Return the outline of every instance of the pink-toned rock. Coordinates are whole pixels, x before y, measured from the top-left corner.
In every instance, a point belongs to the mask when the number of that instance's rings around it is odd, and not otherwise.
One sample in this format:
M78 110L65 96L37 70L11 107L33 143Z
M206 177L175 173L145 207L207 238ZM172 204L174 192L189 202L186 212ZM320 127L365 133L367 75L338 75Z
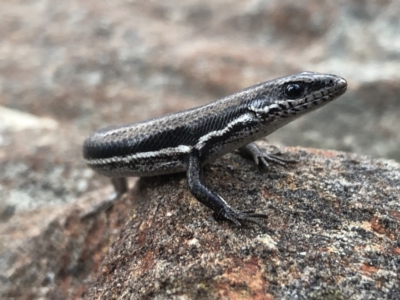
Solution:
M398 206L400 199L400 164L387 160L373 160L365 157L333 151L299 148L287 148L287 154L300 159L299 163L287 168L273 167L268 171L256 168L250 160L242 158L236 154L230 154L208 167L205 172L206 183L234 207L242 210L252 208L270 215L262 229L252 224L239 228L228 222L217 222L211 216L211 211L195 200L186 187L187 183L184 175L166 176L149 179L141 179L134 195L136 203L135 215L119 234L104 261L100 277L90 289L86 299L161 299L165 298L202 299L282 299L286 298L349 299L355 295L377 299L391 299L400 292L400 213Z
M56 207L47 207L19 213L12 217L8 222L0 224L0 235L2 239L0 247L0 257L2 273L1 278L1 296L8 299L80 299L82 295L96 278L100 267L111 243L124 225L134 213L131 202L125 198L121 199L109 210L102 210L85 218L81 217L89 213L103 202L111 192L110 188L99 191L89 193L70 204Z

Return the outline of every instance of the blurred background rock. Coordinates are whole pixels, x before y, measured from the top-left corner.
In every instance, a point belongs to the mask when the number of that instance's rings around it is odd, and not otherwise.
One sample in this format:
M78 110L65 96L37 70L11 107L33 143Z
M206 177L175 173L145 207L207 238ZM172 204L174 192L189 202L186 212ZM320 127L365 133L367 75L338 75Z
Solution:
M373 156L400 160L400 17L400 1L250 0L179 1L129 0L98 1L90 0L0 0L0 257L3 273L0 294L10 296L7 291L19 291L28 298L60 293L58 299L68 295L80 295L90 280L86 278L90 273L93 280L109 243L123 221L122 212L114 225L107 223L103 226L80 223L78 215L73 222L75 207L65 209L65 204L85 195L106 185L110 187L109 182L86 167L81 156L82 141L90 132L104 126L136 122L164 114L205 104L254 84L280 76L307 70L340 75L348 80L349 88L345 95L327 106L286 126L267 138L271 143L340 150ZM130 209L121 209L129 217ZM64 290L57 288L61 281Z
M196 0L177 1L121 0L108 1L48 0L1 0L0 25L0 111L0 196L1 218L7 219L11 213L44 205L59 205L102 185L105 181L86 167L81 158L81 145L86 135L99 127L141 121L164 114L205 104L246 87L276 77L305 70L336 74L345 77L349 84L348 92L337 101L283 128L268 138L271 143L335 149L400 160L400 72L400 1L331 1L259 0L249 1L227 0L204 1Z

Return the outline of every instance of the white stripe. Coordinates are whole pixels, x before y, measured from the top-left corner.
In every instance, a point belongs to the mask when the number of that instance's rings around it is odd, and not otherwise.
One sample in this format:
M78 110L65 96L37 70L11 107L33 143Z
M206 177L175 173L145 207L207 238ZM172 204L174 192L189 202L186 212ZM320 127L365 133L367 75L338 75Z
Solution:
M160 155L169 154L175 154L188 153L192 150L192 146L178 145L180 146L167 148L157 151L141 152L133 154L122 156L116 156L107 158L97 159L85 159L86 163L90 165L104 165L112 163L121 162L128 163L134 160L148 158L152 158L156 157ZM205 135L201 137L195 147L200 150L210 138L217 136L221 136L230 131L234 125L241 123L245 123L252 120L252 116L249 114L245 114L236 119L229 123L226 127L221 130L212 131Z
M110 163L121 162L128 163L134 160L146 158L153 158L165 154L174 154L189 153L192 149L192 147L184 145L178 145L180 146L167 148L158 151L142 152L131 154L124 156L116 156L108 158L96 159L85 159L86 163L90 165L105 165Z
M245 123L252 120L252 116L250 114L247 114L243 115L231 122L224 128L222 130L218 130L210 132L207 134L201 137L198 142L195 146L197 149L201 149L210 138L217 136L223 136L223 135L231 130L233 126L239 123Z
M227 202L220 196L217 194L217 195L222 202L228 207L231 208Z

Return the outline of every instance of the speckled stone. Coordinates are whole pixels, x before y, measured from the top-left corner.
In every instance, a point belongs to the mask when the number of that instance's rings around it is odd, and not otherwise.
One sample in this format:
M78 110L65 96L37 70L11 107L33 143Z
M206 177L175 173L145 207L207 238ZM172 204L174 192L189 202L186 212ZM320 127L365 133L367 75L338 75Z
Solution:
M104 262L99 279L90 290L87 299L134 299L139 298L172 299L394 299L400 292L399 278L400 270L400 165L393 161L363 157L339 152L299 148L287 148L288 156L298 158L300 162L287 168L273 167L269 170L258 169L251 161L234 154L229 154L206 168L205 175L206 183L238 209L256 208L269 214L264 229L251 224L238 228L229 222L213 220L210 211L195 200L187 189L185 175L165 176L140 180L135 190L136 212L113 244Z

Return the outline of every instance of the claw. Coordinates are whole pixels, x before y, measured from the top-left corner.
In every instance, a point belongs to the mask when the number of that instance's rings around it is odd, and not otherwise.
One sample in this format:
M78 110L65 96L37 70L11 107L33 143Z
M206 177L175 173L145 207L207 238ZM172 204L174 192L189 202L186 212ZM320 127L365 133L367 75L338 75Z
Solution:
M295 163L299 162L298 160L294 159L287 159L276 155L281 153L279 150L272 153L265 152L259 149L257 145L253 143L251 143L239 149L241 152L247 155L252 157L256 165L259 165L261 161L261 163L264 167L269 168L270 164L268 162L274 163L278 164L282 166L285 166L290 163ZM276 149L278 148L274 146L273 146L270 146Z
M262 227L265 225L259 220L256 219L259 218L266 218L269 216L268 215L261 213L255 213L255 210L236 211L230 207L226 209L219 213L220 216L233 222L236 226L241 227L241 225L240 221L247 222L252 222Z
M267 167L270 165L266 162L268 161L276 163L283 166L287 166L287 164L292 163L297 163L300 161L293 159L288 159L277 156L273 154L263 153L262 152L261 160L266 168ZM266 163L266 164L264 163L265 161Z

